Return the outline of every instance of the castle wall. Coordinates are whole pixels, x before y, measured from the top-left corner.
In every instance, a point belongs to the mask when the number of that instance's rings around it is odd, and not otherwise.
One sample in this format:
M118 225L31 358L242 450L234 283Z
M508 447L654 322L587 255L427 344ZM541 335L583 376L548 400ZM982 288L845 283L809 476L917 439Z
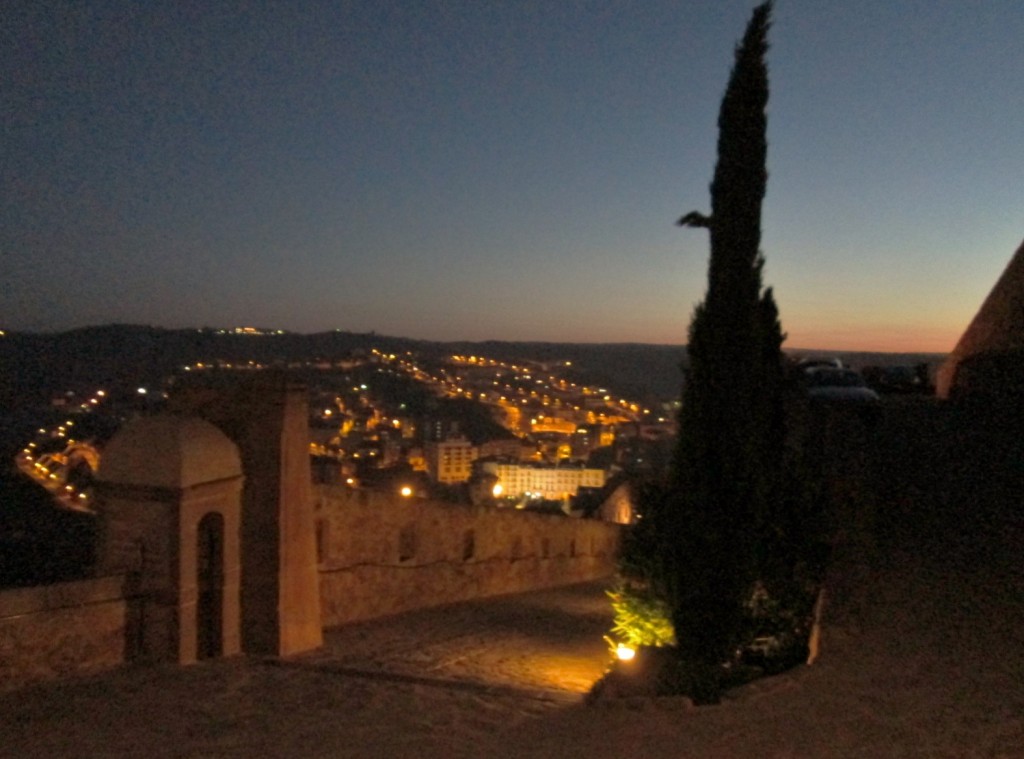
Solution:
M1008 407L1019 405L1024 398L1024 243L1017 250L953 350L939 370L936 380L936 395L941 398L984 400Z
M317 553L323 627L330 627L404 611L494 595L526 591L601 578L613 574L622 526L593 520L573 519L561 516L405 499L329 485L315 488ZM124 574L52 585L0 590L0 690L11 690L33 682L103 671L137 658L144 647L139 616L145 589Z
M124 577L116 576L0 591L0 690L11 690L35 681L92 673L120 665L125 661L128 604L124 596Z
M320 486L315 489L322 620L325 628L413 609L508 593L520 592L601 578L613 574L622 527L614 524L537 513L431 502L336 486Z

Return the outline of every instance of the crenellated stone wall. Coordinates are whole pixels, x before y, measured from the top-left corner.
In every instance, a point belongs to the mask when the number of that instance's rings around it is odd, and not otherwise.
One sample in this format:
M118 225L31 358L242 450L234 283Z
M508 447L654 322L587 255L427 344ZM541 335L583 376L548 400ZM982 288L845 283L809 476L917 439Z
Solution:
M581 520L555 515L434 502L336 486L319 486L315 492L322 620L325 628L418 608L483 597L575 583L609 576L614 572L622 526L594 520Z
M321 618L325 628L429 606L574 583L608 576L614 572L622 525L536 513L440 503L322 485L314 490ZM0 690L14 689L33 682L102 671L138 658L143 645L139 613L146 593L129 574L50 585L0 591Z

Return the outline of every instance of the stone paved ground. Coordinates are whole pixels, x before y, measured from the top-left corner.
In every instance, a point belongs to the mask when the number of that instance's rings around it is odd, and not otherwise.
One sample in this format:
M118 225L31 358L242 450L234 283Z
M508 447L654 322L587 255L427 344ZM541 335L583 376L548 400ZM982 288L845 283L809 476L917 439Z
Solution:
M869 469L877 480L877 512L858 521L872 530L845 536L833 576L821 657L815 665L751 684L717 706L692 709L682 699L634 700L584 705L581 692L602 672L608 612L600 586L590 585L509 597L404 615L330 633L324 651L278 664L234 658L186 668L127 669L80 680L34 687L0 697L0 755L16 757L521 757L983 757L1024 758L1024 466L1018 432L966 433L954 423L952 437L938 435L950 421L910 415L911 425L871 433Z
M324 650L282 662L235 659L205 662L192 667L130 668L78 680L32 687L0 698L0 756L145 756L162 757L257 756L322 756L365 757L506 755L496 734L577 703L608 662L602 635L610 625L609 609L601 584L590 584L411 613L329 632Z

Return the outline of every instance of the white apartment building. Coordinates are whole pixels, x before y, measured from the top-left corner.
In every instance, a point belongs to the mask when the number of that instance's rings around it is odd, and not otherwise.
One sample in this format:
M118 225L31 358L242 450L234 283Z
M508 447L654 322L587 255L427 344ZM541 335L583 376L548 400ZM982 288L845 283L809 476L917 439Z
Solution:
M602 488L606 478L605 470L574 467L530 465L489 461L481 463L481 469L497 477L497 482L501 485L506 496L521 497L528 494L550 500L559 500L574 496L580 487Z

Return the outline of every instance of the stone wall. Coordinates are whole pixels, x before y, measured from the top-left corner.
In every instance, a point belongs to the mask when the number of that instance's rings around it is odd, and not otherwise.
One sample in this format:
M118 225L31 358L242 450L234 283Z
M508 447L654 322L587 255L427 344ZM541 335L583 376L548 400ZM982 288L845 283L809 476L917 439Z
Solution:
M124 598L124 577L111 577L0 591L0 690L9 690L36 681L94 672L120 665L125 661L127 604Z
M622 526L604 522L528 512L432 502L334 486L319 486L316 490L317 546L320 576L321 611L325 628L413 609L476 598L575 583L608 576L614 572Z
M1024 243L1015 253L949 356L939 370L936 380L936 393L939 398L968 399L974 398L1013 408L1024 399Z
M445 603L569 584L610 576L614 571L622 526L599 521L510 510L446 504L323 485L315 490L317 551L322 625L328 627ZM38 681L97 672L140 658L139 585L129 587L124 574L100 578L0 591L0 690L10 690Z

